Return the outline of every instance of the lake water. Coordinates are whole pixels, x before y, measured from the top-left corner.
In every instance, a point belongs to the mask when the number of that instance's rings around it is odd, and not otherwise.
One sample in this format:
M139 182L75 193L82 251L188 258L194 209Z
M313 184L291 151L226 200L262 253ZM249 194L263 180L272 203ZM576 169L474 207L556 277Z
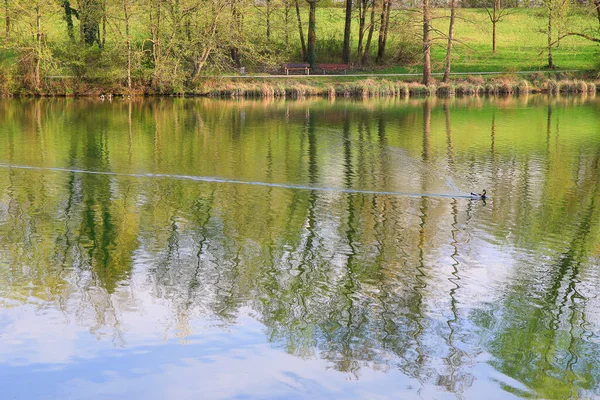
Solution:
M471 398L475 399L600 397L600 100L588 97L558 98L533 96L518 98L375 100L219 101L202 99L112 100L4 100L0 102L0 386L3 399L162 399ZM485 202L465 196L485 188L490 196Z

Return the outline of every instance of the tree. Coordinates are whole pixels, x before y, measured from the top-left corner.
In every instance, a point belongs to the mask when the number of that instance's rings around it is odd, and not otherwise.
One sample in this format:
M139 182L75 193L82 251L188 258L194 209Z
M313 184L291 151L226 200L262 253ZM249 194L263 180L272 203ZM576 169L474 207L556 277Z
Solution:
M382 63L385 54L385 50L389 28L389 22L391 10L391 6L392 0L382 0L382 7L380 27L379 33L378 44L378 52L376 60L377 63Z
M310 65L310 67L314 69L316 66L316 7L320 0L306 0L309 5L309 15L308 38L308 47L307 60Z
M361 64L363 65L367 64L369 59L370 53L370 48L373 35L375 27L375 12L377 0L372 0L371 5L370 21L369 30L365 47L364 52L361 59Z
M423 84L428 86L431 81L431 42L430 35L431 27L430 0L422 0L423 24Z
M132 55L130 29L130 20L131 16L130 9L130 4L129 4L131 0L123 0L123 12L125 28L125 37L127 49L127 86L130 90L132 86L131 75L132 60L131 59Z
M100 23L103 17L103 6L99 0L80 0L78 13L80 22L80 38L83 44L90 46L97 42L100 47L101 45L99 34Z
M445 67L443 79L443 83L448 83L450 74L451 66L451 54L453 46L454 34L454 28L456 12L456 6L457 0L451 0L451 14L450 18L447 48L445 62Z
M154 76L156 77L156 71L161 69L160 68L161 55L160 48L161 24L163 15L162 12L162 8L163 0L150 0L149 5L150 38L151 46L151 52L153 63ZM152 81L153 87L156 82L154 78Z
M547 67L551 69L555 68L553 60L553 54L552 50L555 43L559 42L560 38L555 42L553 39L553 27L565 24L566 9L569 5L569 0L543 0L544 6L546 8L547 16L547 26L546 30L547 40L547 52L548 62Z
M266 17L266 35L267 39L271 39L271 12L272 14L271 1L273 0L265 0L266 6L266 13L265 11Z
M358 59L361 60L362 58L363 46L363 42L364 36L366 29L366 17L367 9L369 4L369 0L358 0L358 18L359 22L358 39L358 46L357 50L358 54Z
M26 80L30 82L31 87L37 92L41 91L43 71L46 69L49 59L49 54L47 50L46 39L42 23L43 21L43 16L50 16L53 10L54 3L52 3L48 0L37 0L32 3L28 3L14 2L14 15L18 15L19 19L23 21L27 31L25 35L15 35L15 46L22 54L23 66L27 65L27 70L24 74Z
M4 0L5 21L5 32L7 41L10 37L11 22L10 15L9 0Z
M488 15L489 19L492 24L492 52L496 54L497 28L497 23L501 22L503 18L518 11L517 9L513 8L503 8L501 0L486 0L480 4L485 8Z
M344 36L343 51L342 59L343 63L348 64L350 61L350 44L351 30L352 14L353 0L346 0L346 8Z
M73 19L73 15L74 11L76 16L77 15L77 11L72 8L69 0L64 0L63 5L65 13L65 19L67 26L68 35L71 41L75 41L74 29Z
M302 23L299 4L298 1L300 0L294 0L295 2L295 6L297 17L299 33L300 41L301 41L302 53L302 57L305 62L307 59L307 51L303 28Z

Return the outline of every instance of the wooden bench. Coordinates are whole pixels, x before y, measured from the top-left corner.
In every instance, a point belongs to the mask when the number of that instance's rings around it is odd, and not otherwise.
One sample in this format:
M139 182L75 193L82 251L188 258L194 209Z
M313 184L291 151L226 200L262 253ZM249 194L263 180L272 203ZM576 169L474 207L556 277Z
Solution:
M320 64L319 67L323 72L324 75L328 71L344 71L344 75L346 75L349 66L346 64Z
M304 71L306 75L310 75L310 65L306 63L293 63L289 64L286 64L283 66L286 74L288 76L290 71Z

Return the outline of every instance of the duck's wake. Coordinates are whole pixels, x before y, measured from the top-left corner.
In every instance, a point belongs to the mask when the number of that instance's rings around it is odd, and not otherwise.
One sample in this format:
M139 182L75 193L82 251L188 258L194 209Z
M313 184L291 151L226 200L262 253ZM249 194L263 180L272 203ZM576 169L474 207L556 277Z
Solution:
M209 176L180 175L176 174L146 173L122 173L107 171L100 171L77 169L54 167L43 167L22 165L4 164L0 164L0 168L9 169L62 172L69 173L99 175L121 177L148 178L156 178L186 180L199 182L212 183L218 183L240 185L247 185L299 190L347 193L353 194L382 195L399 196L420 198L425 197L454 198L469 198L472 196L459 194L443 193L416 193L392 191L384 191L329 187L313 186L309 185L277 183L257 181L248 181Z

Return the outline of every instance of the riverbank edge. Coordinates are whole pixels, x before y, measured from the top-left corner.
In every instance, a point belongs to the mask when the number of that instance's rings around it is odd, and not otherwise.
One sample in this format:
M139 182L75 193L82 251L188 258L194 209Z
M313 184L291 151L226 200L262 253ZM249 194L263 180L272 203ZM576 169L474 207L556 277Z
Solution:
M5 98L10 97L76 97L141 96L230 98L298 98L311 97L334 98L338 97L347 98L455 96L476 96L481 95L494 96L521 95L543 93L552 95L563 94L594 94L600 91L600 78L591 74L577 76L565 73L557 73L553 76L540 73L533 73L524 77L507 75L503 76L485 77L476 74L452 79L447 83L436 81L427 86L413 80L374 77L366 79L354 78L350 75L341 78L337 77L317 81L299 76L265 80L259 77L240 80L225 78L207 78L198 82L193 90L177 91L169 89L157 89L147 85L140 85L130 89L114 83L92 83L80 80L45 80L43 89L38 91L27 89L22 85L8 87L0 82L0 96Z

